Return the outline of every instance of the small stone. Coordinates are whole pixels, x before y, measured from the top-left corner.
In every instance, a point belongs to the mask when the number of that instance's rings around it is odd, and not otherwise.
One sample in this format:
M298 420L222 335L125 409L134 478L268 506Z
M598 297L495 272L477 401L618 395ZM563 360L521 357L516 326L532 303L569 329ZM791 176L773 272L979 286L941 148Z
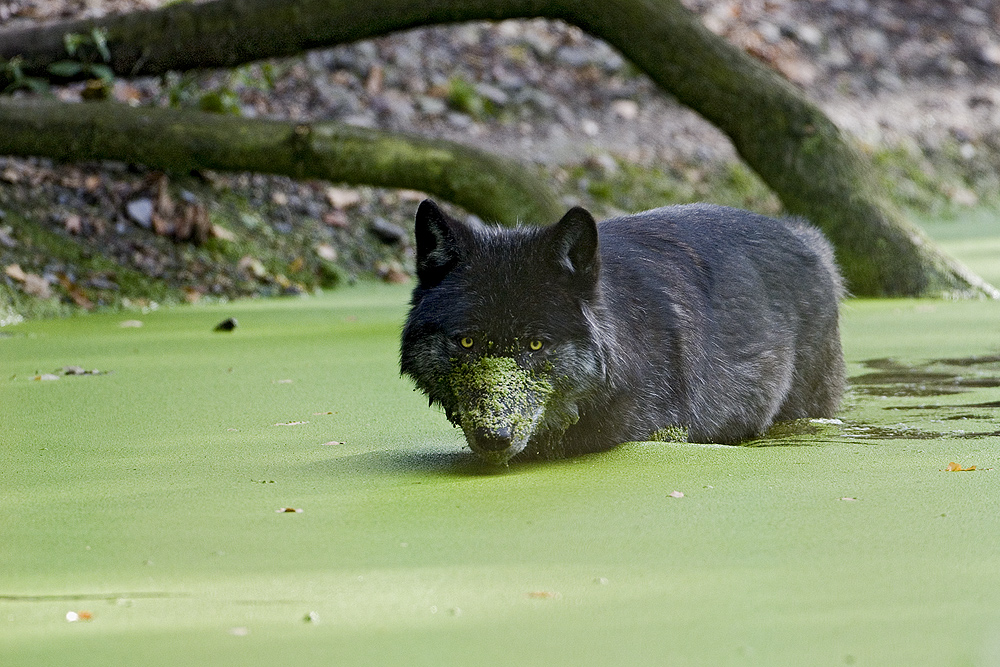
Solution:
M610 106L612 113L624 120L629 121L633 121L638 117L639 111L639 106L635 101L627 99L620 99L612 102Z
M231 317L224 320L215 326L213 330L219 332L230 332L234 330L238 326L238 322L236 318Z
M369 226L369 229L379 240L388 245L403 244L408 236L408 231L399 226L391 223L380 217L376 217Z
M148 198L142 198L129 201L126 205L126 212L129 218L135 223L144 229L152 229L154 208L152 200Z

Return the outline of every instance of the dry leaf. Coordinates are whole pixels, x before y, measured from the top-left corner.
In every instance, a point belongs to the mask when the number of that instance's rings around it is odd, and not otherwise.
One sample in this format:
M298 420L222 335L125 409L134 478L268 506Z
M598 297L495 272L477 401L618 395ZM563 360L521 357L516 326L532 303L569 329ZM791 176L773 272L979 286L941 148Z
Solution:
M277 510L276 509L276 513L302 513L303 509L300 508L284 507Z
M558 592L546 591L533 591L528 593L528 597L535 599L558 599L562 596Z
M960 464L956 462L950 462L945 470L954 472L955 471L975 471L976 467L975 465L968 467L964 467Z
M330 446L343 445L347 443L340 441L339 441L328 441L330 442L320 443L324 446Z
M275 426L292 426L308 424L308 421L289 421L291 422L280 423L276 423Z
M672 491L669 495L670 497L675 498L682 498L684 497L684 493L679 491Z

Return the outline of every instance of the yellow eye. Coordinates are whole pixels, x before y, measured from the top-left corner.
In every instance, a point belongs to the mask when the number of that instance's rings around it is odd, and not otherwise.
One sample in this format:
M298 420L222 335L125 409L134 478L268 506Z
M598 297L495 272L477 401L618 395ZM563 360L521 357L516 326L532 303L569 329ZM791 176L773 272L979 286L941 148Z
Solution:
M473 347L475 341L470 337L466 336L461 339L460 343L462 347L467 349Z
M529 346L530 350L535 351L540 350L543 346L543 341L538 339L534 339L529 342Z

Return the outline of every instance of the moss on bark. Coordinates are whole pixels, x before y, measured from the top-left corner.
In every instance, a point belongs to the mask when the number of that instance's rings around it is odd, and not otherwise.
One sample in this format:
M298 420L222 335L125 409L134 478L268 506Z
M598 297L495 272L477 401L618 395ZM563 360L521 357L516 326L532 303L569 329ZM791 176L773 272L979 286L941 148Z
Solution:
M111 103L66 104L44 99L20 100L0 99L0 154L23 156L44 156L63 161L103 159L137 163L164 170L183 173L201 169L256 172L423 191L455 203L487 220L511 224L523 220L546 222L558 218L562 208L543 180L523 165L454 143L328 123L307 124L243 118L185 110L129 107Z

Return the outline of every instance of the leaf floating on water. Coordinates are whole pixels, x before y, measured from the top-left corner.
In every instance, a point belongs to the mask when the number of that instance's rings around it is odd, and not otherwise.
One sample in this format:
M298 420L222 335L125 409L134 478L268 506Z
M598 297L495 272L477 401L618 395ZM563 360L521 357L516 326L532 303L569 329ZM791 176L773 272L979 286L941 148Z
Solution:
M300 508L284 507L276 510L276 513L302 513L303 509Z
M855 497L842 497L838 500L849 502L853 502L859 500Z
M324 446L331 446L344 445L347 443L340 441L328 441L330 442L320 443Z
M88 611L70 611L66 613L66 619L68 622L89 621L93 619L92 613Z
M49 381L56 380L60 379L58 375L47 373L45 374L40 374L33 377L33 380L38 381Z
M964 467L960 464L956 462L950 462L945 470L950 472L961 471L974 471L977 469L975 465L968 467Z
M561 594L557 592L547 591L533 591L528 593L528 597L534 599L557 599L561 598Z
M291 422L277 423L276 422L275 426L294 426L308 424L308 421L289 421Z
M669 495L670 497L675 498L682 498L684 497L684 493L679 491L672 491Z

